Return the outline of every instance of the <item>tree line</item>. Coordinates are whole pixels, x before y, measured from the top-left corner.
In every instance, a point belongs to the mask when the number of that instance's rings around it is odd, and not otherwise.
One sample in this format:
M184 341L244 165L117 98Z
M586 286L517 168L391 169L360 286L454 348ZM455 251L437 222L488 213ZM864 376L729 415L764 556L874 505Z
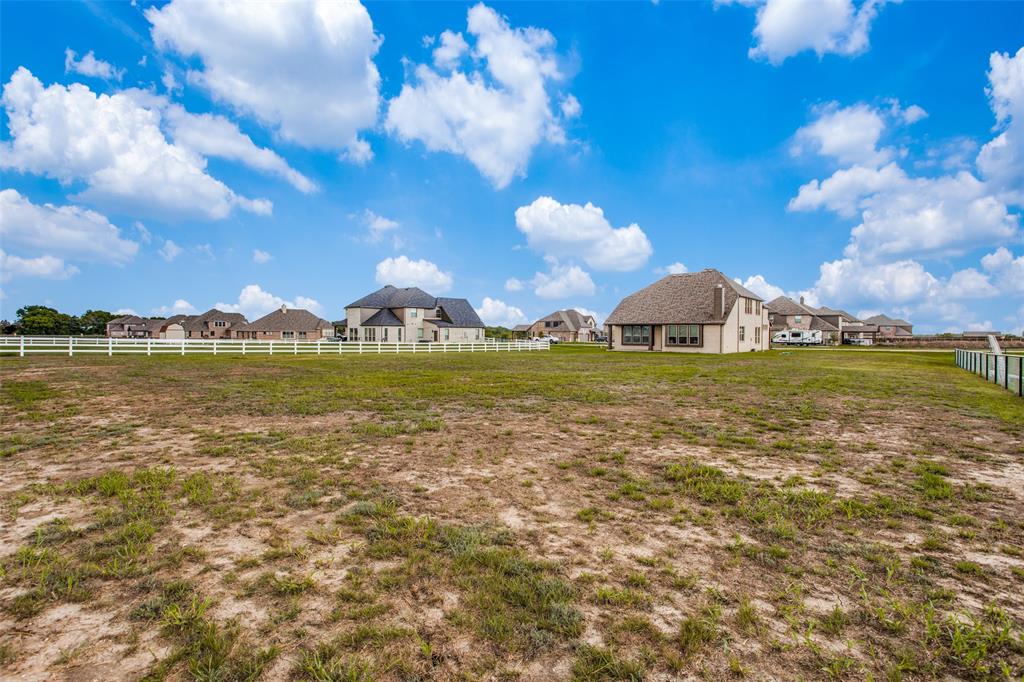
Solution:
M0 330L3 334L26 335L54 335L59 336L82 335L106 335L106 324L119 315L103 310L88 310L78 316L60 312L52 307L37 305L30 305L17 309L15 321L0 320Z

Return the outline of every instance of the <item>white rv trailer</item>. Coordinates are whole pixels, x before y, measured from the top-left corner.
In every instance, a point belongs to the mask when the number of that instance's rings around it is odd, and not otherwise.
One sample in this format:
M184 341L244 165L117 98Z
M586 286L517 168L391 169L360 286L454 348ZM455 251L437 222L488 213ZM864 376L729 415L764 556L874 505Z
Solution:
M822 331L818 330L808 330L790 329L778 332L773 335L771 340L773 344L788 345L823 345Z

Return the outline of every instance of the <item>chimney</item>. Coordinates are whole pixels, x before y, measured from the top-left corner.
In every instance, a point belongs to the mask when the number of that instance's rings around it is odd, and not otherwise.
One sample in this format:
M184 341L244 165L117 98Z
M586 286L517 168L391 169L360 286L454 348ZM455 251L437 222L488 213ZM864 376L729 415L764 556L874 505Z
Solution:
M287 306L284 304L283 303L280 309L280 312L285 313L287 312Z
M805 301L805 299L803 295L802 294L799 298L799 303L802 305L804 305Z
M721 284L717 284L712 291L712 314L714 319L721 319L724 315L724 288Z

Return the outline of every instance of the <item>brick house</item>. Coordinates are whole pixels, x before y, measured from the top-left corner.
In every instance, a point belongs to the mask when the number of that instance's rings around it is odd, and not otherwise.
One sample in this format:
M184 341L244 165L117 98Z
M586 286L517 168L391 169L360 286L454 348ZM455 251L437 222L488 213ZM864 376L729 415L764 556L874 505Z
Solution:
M233 329L233 338L267 341L272 340L316 341L332 336L334 332L334 324L304 309L290 309L282 305L280 309L274 311L250 323L244 324Z
M653 351L691 353L729 353L768 350L769 346L769 331L768 314L760 297L714 269L706 269L699 272L669 275L622 300L608 318L605 326L609 331L608 348L614 350Z
M593 316L582 313L574 309L567 309L554 312L545 317L538 320L527 328L527 336L536 337L550 335L564 342L587 341L592 341L597 337L596 322Z
M481 341L485 338L484 324L468 300L457 298L435 297L416 287L397 288L390 284L346 305L346 323L349 341L409 342L414 341L449 342L466 342Z
M182 326L186 338L214 339L227 338L233 338L232 330L248 323L245 316L239 313L225 313L214 308L200 315L181 316L180 320L174 321Z

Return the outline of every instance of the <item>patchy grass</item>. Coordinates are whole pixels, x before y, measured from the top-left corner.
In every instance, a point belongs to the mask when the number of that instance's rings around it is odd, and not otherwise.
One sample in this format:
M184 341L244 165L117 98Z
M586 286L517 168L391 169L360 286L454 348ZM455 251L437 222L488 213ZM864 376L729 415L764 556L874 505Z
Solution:
M455 679L907 678L1017 679L1024 674L1024 403L956 368L945 353L794 351L719 357L609 353L596 348L560 347L548 353L361 357L56 357L0 360L0 514L0 615L13 625L0 639L0 676L33 679L90 672L140 678L354 680Z

